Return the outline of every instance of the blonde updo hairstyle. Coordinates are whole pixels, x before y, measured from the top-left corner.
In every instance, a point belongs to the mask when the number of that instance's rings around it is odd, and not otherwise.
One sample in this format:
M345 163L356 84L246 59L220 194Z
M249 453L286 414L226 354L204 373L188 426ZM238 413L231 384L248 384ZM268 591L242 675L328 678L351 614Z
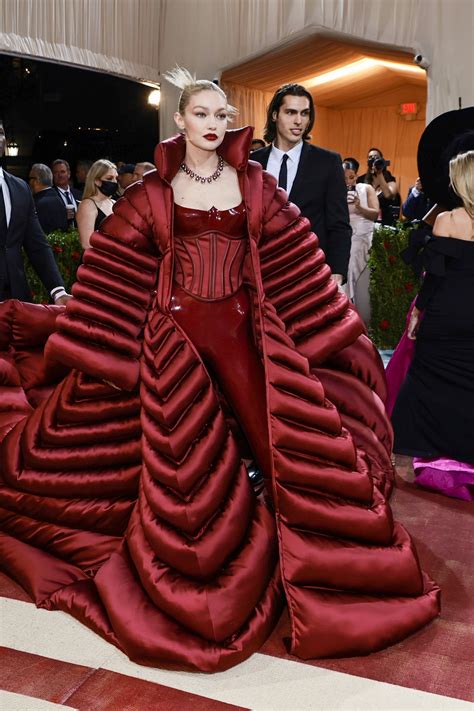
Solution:
M228 120L231 122L238 113L236 108L228 104L225 92L216 84L209 80L199 80L186 69L182 67L176 66L175 68L165 73L164 76L167 81L180 89L181 91L178 104L178 112L183 116L186 108L192 96L202 91L208 90L217 92L225 102L228 115Z
M460 154L450 160L449 169L449 174L452 187L455 193L461 198L464 207L472 219L474 219L474 149Z
M96 179L101 180L104 175L110 170L113 169L117 170L116 165L110 161L105 159L99 159L92 164L87 174L82 199L88 198L96 196L99 191L99 189L95 182Z

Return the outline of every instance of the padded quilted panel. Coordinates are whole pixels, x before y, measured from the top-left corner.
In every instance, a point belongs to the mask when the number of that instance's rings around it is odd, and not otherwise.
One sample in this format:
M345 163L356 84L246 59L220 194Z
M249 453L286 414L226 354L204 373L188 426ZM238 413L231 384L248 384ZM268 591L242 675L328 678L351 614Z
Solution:
M53 385L59 383L68 373L70 369L58 363L50 364L45 360L43 352L43 346L15 350L15 363L21 379L21 383L24 389L28 391L31 388Z
M13 309L16 302L12 300L8 300L0 302L0 351L7 351L11 340L11 330L13 315Z
M13 340L15 349L43 346L50 335L54 332L55 328L56 317L65 311L65 306L35 304L13 300L12 332Z

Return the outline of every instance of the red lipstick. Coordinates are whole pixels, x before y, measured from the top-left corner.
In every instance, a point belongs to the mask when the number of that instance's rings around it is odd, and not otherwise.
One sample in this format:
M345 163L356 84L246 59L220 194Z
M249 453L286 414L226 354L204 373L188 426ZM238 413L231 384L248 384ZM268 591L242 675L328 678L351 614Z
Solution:
M206 140L213 141L217 140L218 136L215 134L209 133L211 134L206 134L204 137Z

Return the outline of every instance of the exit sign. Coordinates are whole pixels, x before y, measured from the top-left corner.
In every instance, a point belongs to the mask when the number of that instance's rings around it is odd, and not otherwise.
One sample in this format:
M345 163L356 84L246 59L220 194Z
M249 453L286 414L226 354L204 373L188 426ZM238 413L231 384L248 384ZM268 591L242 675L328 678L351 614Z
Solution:
M405 103L401 104L401 113L402 115L415 114L418 112L418 107L417 103Z

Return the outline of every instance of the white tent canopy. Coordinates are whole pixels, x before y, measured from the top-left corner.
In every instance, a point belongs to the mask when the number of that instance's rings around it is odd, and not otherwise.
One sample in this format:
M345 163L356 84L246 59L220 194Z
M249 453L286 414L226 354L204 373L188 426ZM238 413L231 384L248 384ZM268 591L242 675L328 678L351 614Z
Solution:
M189 68L201 77L215 78L225 69L311 33L329 35L359 43L370 42L382 47L420 53L429 60L427 120L447 110L474 104L473 66L474 4L471 0L45 0L0 0L0 51L76 65L152 83L159 81L162 73L177 63ZM172 114L175 107L175 90L163 83L162 135L173 132Z

